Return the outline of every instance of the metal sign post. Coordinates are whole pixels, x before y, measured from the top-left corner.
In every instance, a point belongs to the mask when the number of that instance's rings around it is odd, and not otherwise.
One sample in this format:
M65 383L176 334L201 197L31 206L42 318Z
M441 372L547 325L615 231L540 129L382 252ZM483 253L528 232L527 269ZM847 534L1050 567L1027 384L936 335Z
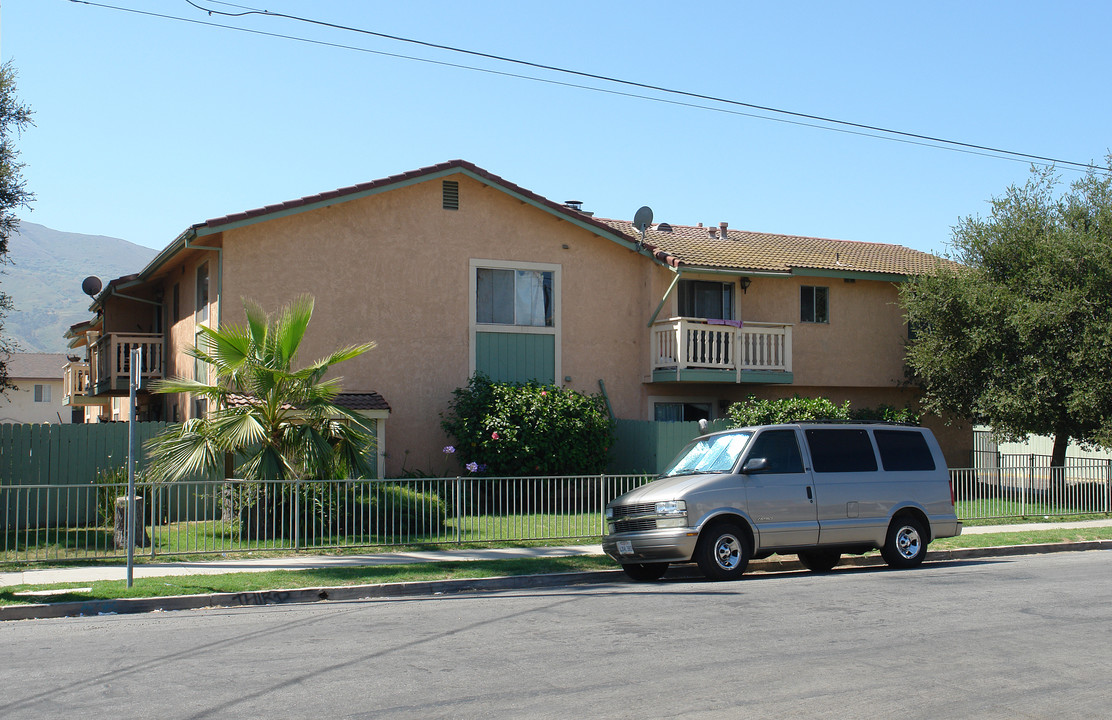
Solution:
M135 509L136 505L135 490L135 448L136 432L135 425L137 418L136 396L142 380L142 346L131 350L130 359L128 456L127 527L127 569L126 586L131 589L133 582L133 573L135 538Z

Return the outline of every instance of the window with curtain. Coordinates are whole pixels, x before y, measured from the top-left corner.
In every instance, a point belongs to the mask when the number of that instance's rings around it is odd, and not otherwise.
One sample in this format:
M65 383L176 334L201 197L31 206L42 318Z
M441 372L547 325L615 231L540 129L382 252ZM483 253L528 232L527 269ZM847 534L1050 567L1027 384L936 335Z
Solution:
M549 271L484 268L476 268L476 323L536 327L552 327L554 323L553 273Z

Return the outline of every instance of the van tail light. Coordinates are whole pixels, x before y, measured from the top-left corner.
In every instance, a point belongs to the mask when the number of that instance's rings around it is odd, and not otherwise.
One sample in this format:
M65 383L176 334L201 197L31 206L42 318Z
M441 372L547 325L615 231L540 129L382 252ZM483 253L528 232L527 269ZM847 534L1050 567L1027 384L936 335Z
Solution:
M956 506L956 499L953 479L951 479L949 483L951 502L952 507Z

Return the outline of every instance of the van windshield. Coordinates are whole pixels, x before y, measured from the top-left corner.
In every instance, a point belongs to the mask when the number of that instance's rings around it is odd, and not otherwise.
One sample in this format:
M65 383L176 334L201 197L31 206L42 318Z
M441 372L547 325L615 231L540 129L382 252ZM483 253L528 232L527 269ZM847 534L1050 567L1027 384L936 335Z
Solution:
M697 439L685 447L661 477L667 477L690 474L711 473L723 473L731 471L742 454L752 434L751 432L737 432Z

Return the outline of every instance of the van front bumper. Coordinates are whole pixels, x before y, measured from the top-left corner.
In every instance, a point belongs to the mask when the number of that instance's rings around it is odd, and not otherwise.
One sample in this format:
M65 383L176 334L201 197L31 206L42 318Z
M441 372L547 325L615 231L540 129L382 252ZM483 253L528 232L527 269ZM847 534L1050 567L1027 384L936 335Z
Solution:
M693 556L699 533L694 528L668 528L640 532L618 533L608 535L603 539L602 546L605 553L619 563L689 562Z

